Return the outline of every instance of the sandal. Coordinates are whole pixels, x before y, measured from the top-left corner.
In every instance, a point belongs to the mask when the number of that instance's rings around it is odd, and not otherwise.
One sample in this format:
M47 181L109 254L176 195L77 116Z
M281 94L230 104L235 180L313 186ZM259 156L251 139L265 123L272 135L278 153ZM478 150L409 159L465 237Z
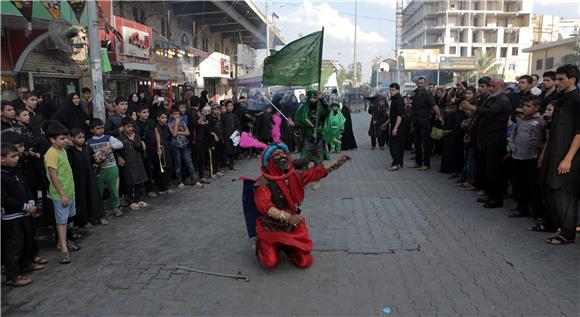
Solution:
M14 279L6 282L6 284L11 286L20 287L25 286L31 283L33 281L29 278L24 276L18 276Z
M38 256L34 258L33 262L39 264L46 264L48 263L48 259L44 257Z
M149 203L142 201L141 201L137 203L139 207L149 207L150 205Z
M124 215L123 211L119 208L117 208L113 210L113 213L115 217L120 217Z
M105 218L107 217L102 217L99 221L100 224L103 225L108 225L109 223L109 221Z
M71 251L77 251L81 250L81 246L70 240L68 240L67 243L67 248ZM62 250L60 246L61 245L57 246L57 250L60 251Z
M62 252L62 253L59 257L58 262L61 264L67 264L71 263L71 258L68 252Z
M41 270L45 268L45 265L39 264L33 262L30 266L22 268L21 267L21 272L29 272Z
M548 231L546 227L541 223L538 223L532 226L528 227L528 230L538 232L546 232Z
M552 245L562 245L572 243L574 243L574 240L568 240L562 236L561 235L557 235L553 237L546 240L546 242Z
M139 209L140 207L138 203L132 203L129 207L130 209L135 210Z
M206 187L198 181L194 186L195 188L202 189Z

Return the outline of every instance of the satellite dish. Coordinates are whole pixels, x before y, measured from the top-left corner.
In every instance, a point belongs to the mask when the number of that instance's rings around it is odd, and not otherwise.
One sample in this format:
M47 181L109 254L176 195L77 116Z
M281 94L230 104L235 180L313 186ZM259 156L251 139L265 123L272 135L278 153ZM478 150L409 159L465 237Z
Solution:
M56 48L68 55L71 55L74 51L72 39L78 35L78 30L72 26L72 25L61 20L50 20L48 27L49 38L55 43Z
M389 64L384 62L381 62L379 66L380 71L383 72L389 72L390 68Z

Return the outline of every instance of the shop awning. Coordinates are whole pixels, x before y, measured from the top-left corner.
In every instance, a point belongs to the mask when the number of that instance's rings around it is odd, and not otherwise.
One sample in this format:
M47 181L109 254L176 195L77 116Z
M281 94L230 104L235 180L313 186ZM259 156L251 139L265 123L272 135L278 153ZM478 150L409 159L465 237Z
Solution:
M139 70L144 71L155 72L156 70L156 66L151 64L138 63L130 62L123 62L123 65L125 69L130 70Z

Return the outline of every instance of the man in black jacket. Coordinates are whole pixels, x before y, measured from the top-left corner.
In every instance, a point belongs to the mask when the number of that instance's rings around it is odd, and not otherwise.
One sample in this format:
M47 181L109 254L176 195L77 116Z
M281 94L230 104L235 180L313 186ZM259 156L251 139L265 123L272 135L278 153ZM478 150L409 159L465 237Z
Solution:
M403 99L400 94L400 87L398 83L392 83L390 86L391 104L389 117L390 121L390 141L389 148L391 156L393 160L391 165L388 171L395 171L403 166L404 146L405 140L400 137L400 130L404 115L404 104Z
M430 168L430 161L432 149L432 145L430 136L431 128L430 116L432 110L434 111L438 120L442 122L443 120L439 108L436 104L432 94L427 91L425 87L426 81L424 77L419 77L417 81L417 87L413 94L413 101L412 114L415 133L415 158L416 164L415 168L422 171L429 170Z
M485 181L484 189L488 193L488 197L482 197L478 198L478 202L485 202L484 208L495 208L503 206L503 196L505 189L505 180L501 168L501 163L506 153L507 134L506 130L507 122L511 112L511 104L504 92L504 81L499 78L495 78L490 81L491 96L478 106L467 104L464 108L475 112L480 118L479 124L477 130L477 147L481 151L483 167L482 170Z

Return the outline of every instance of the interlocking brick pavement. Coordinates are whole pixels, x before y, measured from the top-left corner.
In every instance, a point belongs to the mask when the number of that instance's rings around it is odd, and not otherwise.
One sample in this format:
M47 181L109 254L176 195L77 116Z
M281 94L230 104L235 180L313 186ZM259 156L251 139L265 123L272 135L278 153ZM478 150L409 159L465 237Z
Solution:
M580 309L580 248L578 244L556 247L547 245L543 240L550 235L526 231L530 219L508 219L506 209L486 210L476 203L472 193L459 188L437 171L435 161L431 171L421 172L408 168L395 172L386 172L389 151L371 151L367 134L369 116L365 113L353 114L359 150L348 152L353 161L324 180L319 191L307 190L303 209L314 243L315 264L307 270L299 270L283 258L277 269L265 270L258 265L251 242L247 237L241 209L241 183L236 179L240 176L257 176L258 160L237 162L237 170L215 181L204 190L190 188L153 200L151 209L131 212L107 226L97 226L93 234L82 242L83 250L73 254L73 263L66 266L57 264L55 250L43 251L51 260L46 270L34 273L32 286L16 289L2 286L2 314L6 316L179 316L202 315L270 316L274 315L367 316L387 315L381 310L388 306L396 316L578 316ZM228 273L240 272L251 277L249 283L178 270L177 265Z

